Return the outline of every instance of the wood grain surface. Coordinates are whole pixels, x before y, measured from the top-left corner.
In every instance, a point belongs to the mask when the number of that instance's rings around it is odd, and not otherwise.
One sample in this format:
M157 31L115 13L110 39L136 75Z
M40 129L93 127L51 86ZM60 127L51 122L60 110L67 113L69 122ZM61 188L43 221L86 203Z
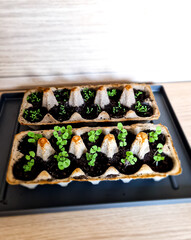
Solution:
M56 0L52 1L44 0L40 1L36 0L29 1L25 0L18 0L16 5L14 0L1 0L0 7L0 55L1 59L0 64L0 77L20 77L28 75L55 75L84 72L98 72L113 71L109 59L107 43L108 41L107 18L106 13L108 8L107 5L110 1L80 0Z
M191 203L185 204L177 204L150 206L107 209L79 211L54 213L22 216L6 217L0 218L0 239L8 240L19 239L41 240L44 239L51 240L58 239L84 240L103 239L114 240L118 239L151 240L159 239L168 240L191 240ZM191 145L191 106L190 101L191 83L171 83L164 85L171 102Z
M39 0L0 0L0 89L16 88L31 85L35 86L50 81L46 76L62 76L63 74L96 73L121 74L123 71L124 77L134 81L152 81L156 82L179 81L187 81L191 79L191 72L190 68L191 60L191 35L189 30L191 20L189 0L182 1L164 0L157 2L150 0L138 0L134 1L128 0ZM41 79L35 78L41 75ZM19 86L15 83L19 82Z
M182 128L187 138L190 145L191 145L191 96L190 98L191 92L191 82L184 82L180 83L167 83L163 84L170 101Z
M129 239L150 240L160 239L167 240L191 240L191 204L178 204L174 205L152 206L98 210L85 211L44 214L25 216L0 218L0 227L2 239L11 240L19 240L23 239L38 240L44 239L53 240L61 240L65 239L78 240L96 240L100 239L109 240L118 240L116 239L125 240Z

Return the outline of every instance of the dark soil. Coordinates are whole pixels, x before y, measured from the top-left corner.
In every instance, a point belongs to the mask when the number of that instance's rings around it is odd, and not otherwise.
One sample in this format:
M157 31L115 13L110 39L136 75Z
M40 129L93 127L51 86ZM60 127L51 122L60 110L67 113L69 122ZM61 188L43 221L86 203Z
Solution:
M20 159L14 164L13 169L13 174L16 179L30 181L28 180L33 180L38 176L40 172L44 170L44 162L40 157L36 157L34 158L35 162L33 167L32 167L31 171L29 171L25 172L23 168L24 165L27 164L28 161L24 158L26 157L23 157Z
M35 179L42 170L46 170L56 179L61 179L70 176L73 171L77 168L81 168L87 176L82 176L82 178L86 178L88 175L93 177L102 175L107 170L109 166L114 166L120 173L127 174L132 174L138 171L142 165L142 164L146 163L151 167L153 171L160 172L166 172L172 169L173 163L171 158L162 153L161 155L165 157L165 160L162 160L157 163L153 160L153 156L157 153L157 144L161 142L164 146L166 140L164 135L160 134L158 137L159 139L154 143L150 143L150 152L145 155L144 159L140 160L136 155L137 161L133 166L129 163L123 164L120 159L124 159L126 155L126 151L129 151L131 145L135 139L136 136L129 131L126 139L127 143L127 147L119 147L119 150L112 158L107 158L105 154L99 152L95 162L95 166L89 166L86 158L86 154L83 154L81 158L77 159L73 154L69 153L69 158L71 162L70 166L63 170L58 170L58 163L56 159L52 156L50 156L48 161L44 162L41 158L35 156L35 163L30 172L24 172L23 166L28 162L24 156L16 162L13 167L13 173L16 179L25 180L31 180ZM36 144L32 143L28 143L28 136L25 136L20 142L18 147L19 151L25 155L32 151L36 152ZM100 136L98 140L94 143L89 142L88 137L88 133L86 133L81 136L88 150L94 145L101 146L104 136L103 132ZM53 135L49 140L52 146L58 154L60 151L56 144L56 140ZM117 137L119 133L119 129L115 129L110 132L114 135L118 145L119 146L119 141ZM71 139L70 139L65 147L68 152ZM146 131L147 135L150 131Z
M60 179L69 177L76 168L76 158L73 154L69 153L68 159L70 159L70 165L69 167L64 169L65 170L60 170L58 167L58 163L57 159L55 159L53 155L49 157L49 159L46 163L45 167L46 169L52 177L56 179Z
M164 134L160 134L159 136L158 134L158 141L157 139L154 143L150 143L149 141L149 144L152 149L156 149L156 145L157 147L158 143L162 143L164 145L166 142L166 138ZM148 134L148 140L149 138L149 133L153 131L146 131L144 132Z
M135 154L135 157L137 157L137 162L133 165L132 165L129 163L128 162L125 164L121 162L121 159L125 159L126 155L126 151L130 151L129 150L128 148L121 148L118 150L120 151L115 154L114 155L111 161L111 163L120 173L129 175L132 174L136 173L141 167L143 163L142 159L141 161Z
M75 111L75 108L70 106L69 105L66 101L64 104L63 102L63 105L54 106L54 107L49 110L49 113L57 120L61 122L64 121L69 120L71 116ZM64 107L64 111L63 109Z
M83 90L82 88L81 94L85 102L85 104L91 105L94 104L94 100L96 95L96 90L91 88L87 89L88 88L84 88Z
M131 144L132 144L136 137L136 135L130 132L129 131L126 137L126 140L127 144L126 148L130 148ZM112 133L115 137L118 147L119 147L119 144L120 140L118 140L118 134L121 132L117 129L113 129L110 133L111 135Z
M149 117L153 115L153 108L148 104L144 104L146 103L141 102L142 106L147 106L147 112L139 112L136 108L135 110L135 105L137 104L132 105L132 108L131 109L136 112L137 115L141 117Z
M103 174L108 168L109 167L108 160L105 154L99 152L95 162L95 166L92 166L88 165L88 162L86 158L86 154L83 154L81 158L77 160L77 166L82 169L85 173L86 174L93 177L99 176Z
M124 117L129 109L129 108L121 104L120 103L120 107L119 108L118 102L115 102L113 101L109 104L104 106L104 111L106 111L109 115L110 117L115 118L120 118Z
M144 159L143 161L150 166L153 171L160 172L166 172L171 170L173 166L173 164L172 159L163 153L162 152L161 156L165 156L165 159L158 162L155 162L153 158L157 153L157 147L158 143L162 143L164 145L166 141L165 135L161 134L159 135L158 136L158 141L157 139L154 143L150 143L149 141L150 150L151 151L146 154L145 153ZM152 131L146 131L148 133Z
M42 106L42 102L43 94L42 92L37 92L33 93L29 95L28 94L27 101L33 105L33 107L38 108ZM33 97L34 96L36 97Z
M30 137L28 137L28 135L26 136L22 139L21 140L18 146L18 150L25 155L29 153L29 151L33 151L36 152L37 148L37 144L35 143L29 143L28 140Z
M98 136L100 137L95 141L95 144L94 142L90 142L89 139L88 133L85 133L81 136L87 149L89 150L93 145L95 145L99 147L101 147L101 145L103 141L105 135L102 133Z
M84 104L83 107L79 108L81 109L77 108L76 111L85 119L93 119L97 118L101 111L102 111L100 107L97 106L99 105L89 104Z
M54 94L57 100L60 105L64 105L65 103L69 101L70 94L70 90L68 89L61 89L63 90L58 90L54 91Z
M54 136L50 136L52 137L49 139L49 141L51 145L58 154L60 151L59 146L56 144L57 140ZM70 143L73 136L72 134L71 139L68 139L67 141L67 145L62 146L66 149L67 152L69 149Z
M138 92L142 92L142 94L138 95L135 99L137 100L135 101L140 101L141 102L145 100L147 98L149 98L149 94L144 91L140 90L138 90L134 89L134 96L135 94L135 97Z
M35 108L37 107L31 107L27 109L26 108L23 114L24 119L25 119L30 122L40 122L44 117L47 113L47 109L43 107ZM36 116L34 119L32 116L34 113ZM38 110L40 112L36 114L35 114Z
M112 96L109 96L109 98L111 102L112 105L117 105L118 101L119 102L122 92L122 90L113 88L109 88L111 89L107 89L107 93L109 91L116 90L116 95Z
M163 173L170 171L173 167L173 163L171 158L166 155L162 153L161 155L165 157L165 159L161 161L157 162L154 161L154 160L147 164L151 167L151 168L153 171L158 172L165 172Z
M164 173L169 171L173 168L173 164L172 159L163 153L160 155L165 157L165 159L158 162L155 162L153 158L153 157L156 152L157 151L152 150L151 151L147 153L144 157L144 163L145 163L150 166L153 171L158 172L164 172Z
M57 120L61 122L66 120L70 119L71 115L75 112L79 113L84 119L93 119L97 118L100 112L102 111L101 108L96 105L92 104L92 105L86 103L79 107L71 107L67 102L63 104L65 105L61 105L55 106L51 109L50 109L49 113ZM64 110L63 112L63 108L64 106Z

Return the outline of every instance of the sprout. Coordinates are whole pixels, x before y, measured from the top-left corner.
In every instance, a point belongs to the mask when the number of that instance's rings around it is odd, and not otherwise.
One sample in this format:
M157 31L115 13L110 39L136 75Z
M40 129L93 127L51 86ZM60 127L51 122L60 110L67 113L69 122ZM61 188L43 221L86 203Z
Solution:
M25 119L29 117L31 122L38 121L40 120L42 116L41 111L40 109L35 110L31 110L25 109L23 113L23 116Z
M67 157L68 157L68 155L67 150L66 152L64 147L61 152L57 155L54 155L54 158L56 158L58 162L58 167L60 170L64 170L65 168L69 167L71 162L70 161Z
M66 158L64 159L66 160L60 161L58 163L58 167L60 170L64 170L64 169L69 167L70 165L70 160Z
M128 134L128 133L126 129L123 129L123 124L122 123L118 123L118 125L117 126L120 131L120 133L118 135L118 140L120 140L119 144L121 148L122 147L123 147L127 145L126 141L126 137Z
M137 162L137 158L135 157L131 151L127 151L126 154L126 158L125 159L121 159L121 161L124 165L126 162L127 161L132 165L133 165Z
M116 93L116 89L111 89L113 90L108 90L107 92L109 97L111 97L115 96L117 92Z
M149 142L152 143L156 141L157 139L158 141L158 135L162 134L161 133L161 128L162 127L158 126L157 125L156 130L154 133L153 131L149 133Z
M102 111L100 106L101 105L97 104L98 109L98 113L100 113Z
M38 140L39 139L43 137L42 134L36 134L33 132L28 132L28 136L30 137L28 140L29 143L36 143Z
M54 129L53 135L57 140L57 145L65 145L67 144L67 140L71 138L72 134L72 127L71 125L67 125L66 129L63 125L63 127L55 126Z
M135 98L139 97L138 96L143 94L143 92L142 91L138 91L135 95Z
M161 155L163 151L163 146L164 148L163 144L159 143L157 146L157 150L153 157L153 158L155 161L157 166L158 166L158 162L161 161L165 159L165 157Z
M35 152L33 151L29 151L29 154L25 156L25 159L28 161L27 164L24 165L23 168L25 172L30 171L31 171L31 170L33 166L35 161L34 162Z
M101 148L96 146L95 144L94 146L92 146L91 150L90 148L90 153L86 152L86 158L88 162L88 165L91 166L95 166L95 162L98 155L98 153L96 153L101 151Z
M157 146L157 150L159 154L160 152L160 155L163 151L163 146L164 148L163 144L159 143Z
M63 90L58 90L54 92L56 93L54 93L56 98L58 98L57 100L57 102L59 98L60 99L64 101L64 102L68 101L69 97L69 90L65 89Z
M147 112L148 111L147 106L143 106L140 102L141 101L137 101L137 104L135 106L135 110L136 108L138 112Z
M27 96L27 100L29 103L29 101L33 103L38 102L42 101L40 100L42 99L38 97L39 92L38 94L38 92L35 92Z
M95 131L93 130L89 132L88 133L89 138L88 138L90 142L94 142L95 143L97 139L98 141L99 137L99 135L103 132L101 131L103 130L99 129Z
M86 113L89 114L93 111L93 108L91 108L87 107Z
M64 170L66 168L70 166L70 160L66 157L68 157L68 154L64 147L66 144L67 146L67 140L70 139L71 139L72 133L72 127L71 125L67 125L67 127L62 126L64 127L55 126L54 129L53 135L57 140L56 144L57 144L61 152L58 155L54 155L54 158L56 158L58 162L58 167L60 170Z
M158 166L158 162L165 159L165 157L163 156L160 155L162 154L158 154L153 157L153 158L155 161Z
M116 107L113 107L113 113L115 113L119 112L120 109L122 109L121 103L119 101L118 104Z
M87 89L89 88L84 88L83 91L84 96L84 100L87 101L90 99L94 97L95 93L91 90Z
M66 113L65 107L62 105L61 104L60 109L59 115L65 115Z
M161 127L159 126L156 127L156 132L158 135L161 134Z

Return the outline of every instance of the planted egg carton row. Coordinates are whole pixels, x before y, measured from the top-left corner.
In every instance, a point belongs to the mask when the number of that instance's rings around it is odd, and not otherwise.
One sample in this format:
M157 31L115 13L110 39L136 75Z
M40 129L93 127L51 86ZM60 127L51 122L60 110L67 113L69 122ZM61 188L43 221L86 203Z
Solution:
M111 85L101 85L97 86L93 85L79 86L56 88L53 87L44 89L43 88L30 90L25 93L19 115L19 122L23 125L31 125L35 126L40 125L46 125L67 123L88 122L101 122L108 121L106 122L119 121L148 121L158 119L160 115L160 113L150 86L145 84L115 84Z
M52 168L50 159L56 159L52 156L58 157L58 150L51 144L53 139L58 136L55 130L49 130L33 131L32 133L43 135L36 142L36 148L30 148L32 157L36 156L36 162L41 161L42 171L36 174L34 179L25 180L16 178L14 174L14 167L25 155L20 150L20 145L28 135L29 131L22 132L16 135L14 141L13 145L7 173L7 181L9 184L16 185L18 184L32 188L40 184L57 184L65 186L72 181L88 181L95 184L104 180L121 180L128 183L131 179L147 178L152 178L156 180L172 175L177 175L181 173L181 166L168 129L164 126L159 124L155 125L148 123L146 124L135 124L128 126L120 127L120 130L115 127L107 127L95 128L85 127L71 130L71 138L68 143L67 154L65 155L70 162L70 167L66 161L63 170L58 169L57 164ZM88 165L90 162L86 153L91 153L92 146L96 146L92 152L95 153L97 148L98 153L94 163ZM90 131L98 131L98 139L93 143L89 144ZM121 139L118 134L128 132L121 138L125 138L126 144L120 144ZM128 154L132 155L131 162L124 159ZM161 156L161 161L155 160L154 156ZM34 146L34 142L30 142L30 147ZM29 174L24 172L23 168L21 168L22 174ZM159 133L156 132L159 127ZM101 142L98 141L100 137ZM38 167L35 168L39 171Z

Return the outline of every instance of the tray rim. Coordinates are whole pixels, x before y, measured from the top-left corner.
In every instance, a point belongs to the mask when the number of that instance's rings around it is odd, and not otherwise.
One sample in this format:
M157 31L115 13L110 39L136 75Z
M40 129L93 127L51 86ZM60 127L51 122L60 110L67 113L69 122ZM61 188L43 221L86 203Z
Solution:
M0 217L9 216L18 216L22 215L39 214L44 214L61 212L74 211L92 210L105 209L118 208L131 207L148 206L159 205L180 204L187 203L191 203L191 198L175 198L177 199L172 198L172 199L165 200L167 199L163 199L136 201L123 202L113 203L104 203L92 204L78 205L59 207L40 208L28 209L11 210L5 211L0 211Z

